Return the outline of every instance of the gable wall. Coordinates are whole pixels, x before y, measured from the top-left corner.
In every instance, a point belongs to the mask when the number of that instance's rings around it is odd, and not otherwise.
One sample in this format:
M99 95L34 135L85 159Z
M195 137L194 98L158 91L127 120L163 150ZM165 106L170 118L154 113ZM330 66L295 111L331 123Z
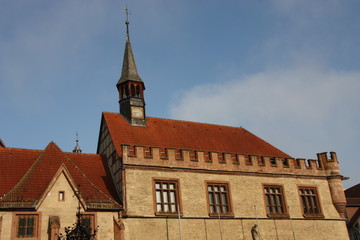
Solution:
M49 192L35 213L40 213L41 217L41 239L48 239L49 225L49 220L50 216L58 216L60 219L60 233L65 234L64 229L65 227L72 226L76 221L76 215L78 204L77 198L67 179L63 173L61 173ZM98 239L113 239L114 235L113 224L113 216L118 214L111 212L100 212L84 211L82 208L80 212L91 213L95 215L95 221L96 225L99 225ZM15 226L13 222L13 212L0 212L0 215L3 219L2 229L0 239L4 240L11 239L11 232ZM59 201L58 197L59 191L65 191L65 201Z
M117 191L120 197L121 202L122 200L122 174L121 165L122 167L121 159L117 153L116 151L107 127L105 121L103 121L102 124L99 137L99 140L97 153L105 156L107 163L107 164L109 168Z

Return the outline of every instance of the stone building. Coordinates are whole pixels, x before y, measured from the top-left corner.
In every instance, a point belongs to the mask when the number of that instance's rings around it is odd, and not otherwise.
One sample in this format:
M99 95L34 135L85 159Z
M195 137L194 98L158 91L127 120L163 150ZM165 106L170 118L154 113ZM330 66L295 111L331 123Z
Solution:
M243 128L232 127L184 121L155 118L146 116L144 92L145 86L137 70L129 38L127 35L121 78L117 84L119 95L120 113L103 113L99 137L97 153L105 156L123 206L124 239L253 239L348 239L344 212L346 203L336 153L319 153L316 160L295 159Z
M318 153L315 160L294 158L243 128L193 122L147 117L144 92L145 84L139 76L127 30L127 37L121 76L116 85L119 95L120 113L102 113L102 117L98 142L97 154L63 153L53 142L43 151L6 148L4 144L0 147L1 193L0 206L0 239L12 239L25 238L18 234L30 229L37 234L29 239L47 239L62 231L63 227L73 224L76 205L80 202L82 212L91 216L89 223L94 227L99 226L98 239L199 239L214 240L247 239L280 240L291 239L316 240L320 239L335 240L349 239L346 226L345 211L346 202L336 153Z

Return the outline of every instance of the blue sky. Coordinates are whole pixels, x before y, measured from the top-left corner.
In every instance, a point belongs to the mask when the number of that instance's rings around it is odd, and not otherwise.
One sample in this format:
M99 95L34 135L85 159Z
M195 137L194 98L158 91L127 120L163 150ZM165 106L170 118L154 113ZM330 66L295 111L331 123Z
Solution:
M75 145L76 133L79 132L80 146L84 152L92 153L96 151L101 116L101 112L119 112L117 91L115 85L120 76L125 39L125 15L123 10L127 3L131 12L130 19L131 40L139 73L146 85L145 99L148 116L204 122L235 126L242 126L292 156L302 158L316 158L316 153L333 151L337 152L343 175L351 178L343 183L347 187L359 183L360 105L360 1L351 0L309 1L281 0L273 1L163 0L103 1L2 0L0 4L0 137L8 147L42 149L51 141L56 142L63 151L71 151Z

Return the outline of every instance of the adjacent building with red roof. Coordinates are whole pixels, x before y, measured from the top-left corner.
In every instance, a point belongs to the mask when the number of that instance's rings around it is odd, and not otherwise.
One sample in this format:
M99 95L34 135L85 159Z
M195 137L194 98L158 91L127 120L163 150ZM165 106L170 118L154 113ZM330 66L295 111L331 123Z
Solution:
M75 215L78 205L84 217L93 231L98 226L106 230L106 224L95 219L105 214L109 220L118 215L122 208L121 204L104 157L100 155L92 154L64 153L54 142L50 142L44 150L32 150L0 147L0 233L1 239L40 239L49 236L54 240L64 228L75 223ZM100 236L111 239L115 236L112 228L111 234L106 234L106 231L102 231Z
M348 222L347 223L349 234L351 240L359 240L360 238L360 184L358 184L354 186L345 190L346 200L347 200L346 213L347 218Z

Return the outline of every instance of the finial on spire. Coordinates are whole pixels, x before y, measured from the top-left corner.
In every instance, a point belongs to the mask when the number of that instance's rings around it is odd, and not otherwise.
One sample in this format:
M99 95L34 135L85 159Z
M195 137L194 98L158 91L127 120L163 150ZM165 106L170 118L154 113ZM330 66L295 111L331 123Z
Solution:
M78 143L79 142L78 137L78 132L76 132L76 145L73 150L73 153L81 153L82 151L79 146Z
M126 26L127 40L129 40L129 21L128 19L130 12L127 7L127 5L125 9L124 7L124 10L126 14L126 23L125 21Z

